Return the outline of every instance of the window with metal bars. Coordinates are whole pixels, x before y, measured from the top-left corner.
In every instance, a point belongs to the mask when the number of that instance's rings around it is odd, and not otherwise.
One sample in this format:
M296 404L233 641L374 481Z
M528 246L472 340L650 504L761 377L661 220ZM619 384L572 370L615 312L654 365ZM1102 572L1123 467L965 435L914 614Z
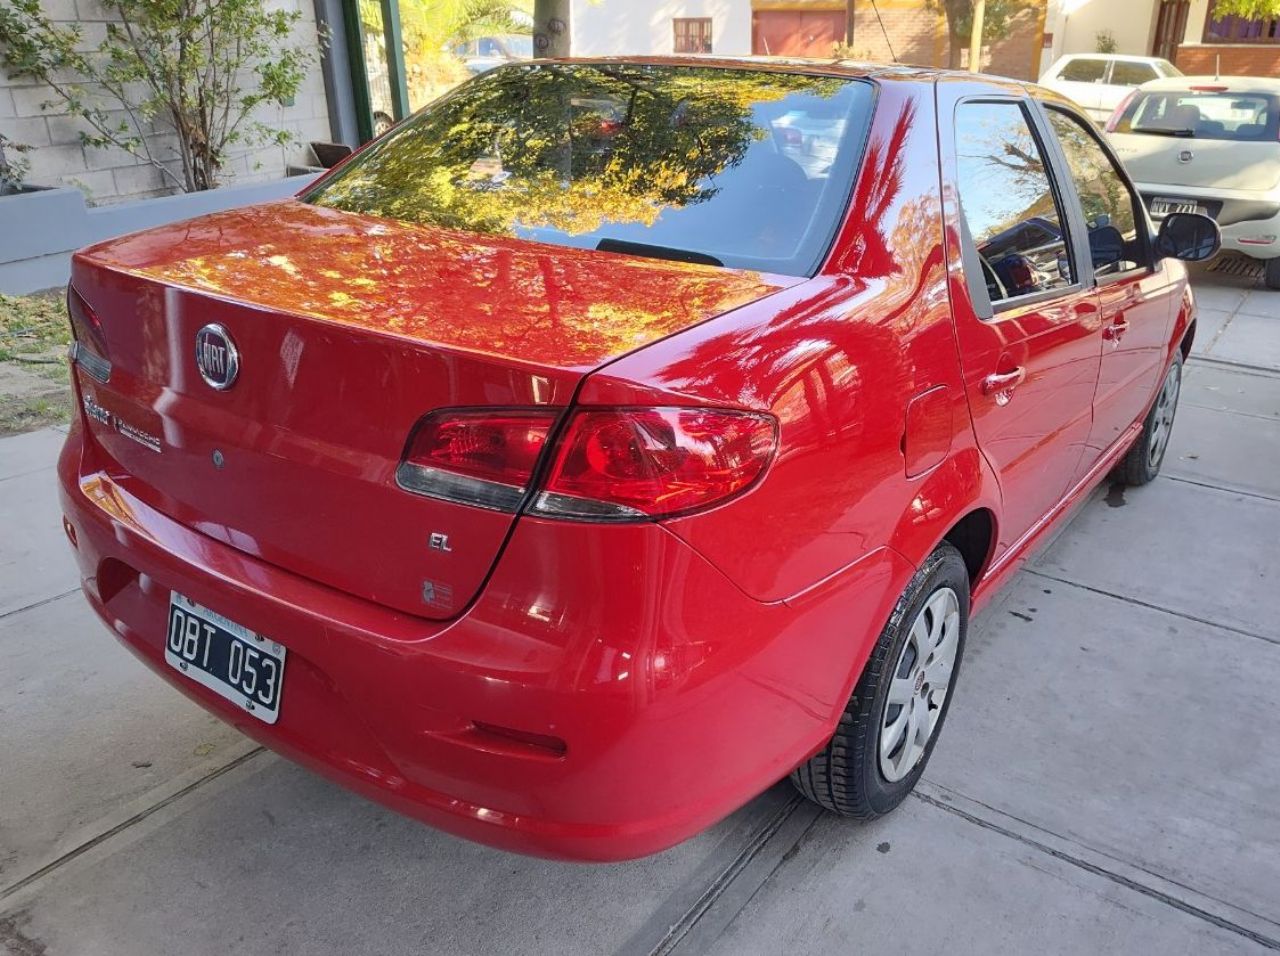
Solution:
M708 54L712 52L712 18L673 18L674 41L673 50L675 54Z

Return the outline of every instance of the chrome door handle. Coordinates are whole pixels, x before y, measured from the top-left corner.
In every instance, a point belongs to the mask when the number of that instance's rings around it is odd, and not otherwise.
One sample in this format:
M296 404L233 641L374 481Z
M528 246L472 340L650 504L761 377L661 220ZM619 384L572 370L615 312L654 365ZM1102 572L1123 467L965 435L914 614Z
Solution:
M1026 371L1024 367L1020 366L1008 372L990 374L982 381L982 388L983 394L996 396L998 402L1002 395L1006 396L1005 402L1009 393L1026 379Z
M1119 317L1110 325L1103 329L1103 338L1108 341L1118 343L1129 329L1129 322L1122 317Z

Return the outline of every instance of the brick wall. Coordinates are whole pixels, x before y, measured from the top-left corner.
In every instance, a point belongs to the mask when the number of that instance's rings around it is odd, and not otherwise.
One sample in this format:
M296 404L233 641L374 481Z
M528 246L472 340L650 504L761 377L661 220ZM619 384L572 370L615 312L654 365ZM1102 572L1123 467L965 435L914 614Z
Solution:
M55 104L45 109L42 104L54 97L50 89L23 80L12 80L0 69L0 132L14 141L34 147L26 155L31 167L26 180L34 185L79 186L95 204L167 194L173 190L166 176L118 148L99 149L81 146L78 133L89 128ZM234 150L224 170L223 181L240 183L280 179L289 163L310 163L308 141L330 139L328 108L318 63L304 82L292 106L263 105L255 116L270 127L291 130L299 140L292 146ZM83 29L83 46L92 49L104 38L108 17L95 0L42 0L44 13L61 22L79 22ZM306 43L316 36L313 0L268 0L271 8L299 10L303 15L295 42ZM154 154L180 174L174 135L157 131L146 138Z
M1220 60L1221 75L1269 77L1280 77L1280 45L1248 44L1223 44L1219 45L1184 45L1179 47L1176 56L1176 65L1187 75L1213 75L1215 71L1215 62Z
M857 57L890 63L893 53L899 62L915 65L946 67L949 61L949 40L945 17L940 8L933 9L923 0L878 0L879 20L870 2L856 4L853 48ZM1038 72L1036 58L1042 41L1041 24L1042 8L1032 7L1024 10L1012 20L1005 37L986 46L983 51L983 69L988 72L1021 79L1034 79ZM960 68L968 67L968 45L961 51Z

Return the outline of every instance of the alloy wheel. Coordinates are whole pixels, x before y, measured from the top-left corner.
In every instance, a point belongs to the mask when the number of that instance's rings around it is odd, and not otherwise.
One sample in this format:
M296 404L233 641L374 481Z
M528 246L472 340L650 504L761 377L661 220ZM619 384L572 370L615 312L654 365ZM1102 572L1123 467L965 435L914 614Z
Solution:
M1170 367L1154 408L1151 425L1151 435L1148 452L1150 465L1153 469L1158 467L1162 461L1168 444L1176 411L1180 388L1180 366L1176 363Z
M915 618L894 669L886 700L878 744L880 770L886 781L896 782L910 773L922 757L937 726L955 667L960 635L960 604L956 592L947 586L933 593Z

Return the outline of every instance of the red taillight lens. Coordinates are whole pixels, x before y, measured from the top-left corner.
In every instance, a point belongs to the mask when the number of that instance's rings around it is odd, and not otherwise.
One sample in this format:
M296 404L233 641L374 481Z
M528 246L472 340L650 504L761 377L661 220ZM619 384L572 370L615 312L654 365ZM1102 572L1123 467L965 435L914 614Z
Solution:
M763 473L776 451L777 437L776 421L770 416L738 411L671 407L636 409L584 409L573 415L558 448L543 489L531 509L543 515L598 520L632 520L681 514L709 507L745 490Z
M67 307L72 333L75 340L71 350L71 359L97 380L104 383L109 379L111 368L104 329L101 320L95 311L73 287L67 286Z
M1138 90L1133 90L1120 102L1105 125L1105 132L1115 132L1125 112L1138 94Z
M415 429L397 473L398 484L412 492L502 510L514 510L521 502L557 413L549 410L442 410L426 416Z

